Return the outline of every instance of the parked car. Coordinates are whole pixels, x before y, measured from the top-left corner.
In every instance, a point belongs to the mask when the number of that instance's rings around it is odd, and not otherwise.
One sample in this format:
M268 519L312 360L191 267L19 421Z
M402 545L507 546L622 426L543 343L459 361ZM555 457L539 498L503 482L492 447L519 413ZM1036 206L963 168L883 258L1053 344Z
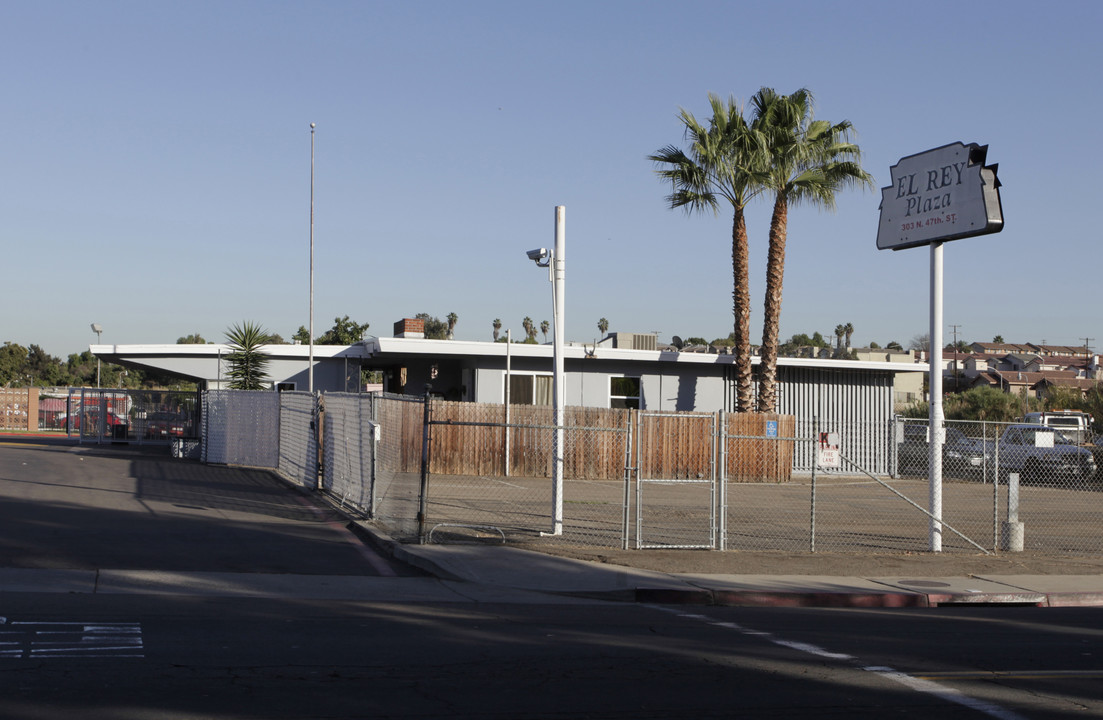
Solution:
M942 449L943 476L972 477L979 477L986 467L992 466L993 456L992 449L981 440L968 437L960 428L950 426L945 428L945 437ZM924 423L908 423L903 426L902 440L898 445L898 460L900 473L913 474L926 475L929 470L929 450L928 425Z
M187 417L171 412L154 412L146 414L145 423L145 436L150 439L180 437L185 435L188 422Z
M78 409L70 415L58 415L58 422L61 427L72 432L81 432L82 424L87 423L88 430L86 434L96 432L100 425L100 408L97 404ZM107 410L104 422L104 435L112 435L114 426L126 427L127 419Z
M1025 483L1070 487L1083 487L1097 472L1097 464L1092 452L1053 428L1035 424L1018 424L1007 427L999 441L998 458L1001 477L1005 477L1010 473L1019 473L1021 481Z

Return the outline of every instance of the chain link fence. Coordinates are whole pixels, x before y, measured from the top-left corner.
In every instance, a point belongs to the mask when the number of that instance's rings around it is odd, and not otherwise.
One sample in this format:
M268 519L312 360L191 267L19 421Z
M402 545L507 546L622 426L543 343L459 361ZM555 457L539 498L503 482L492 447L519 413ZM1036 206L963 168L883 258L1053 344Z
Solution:
M722 550L918 552L930 549L934 532L943 551L979 553L1020 549L1059 554L1094 553L1103 549L1097 527L1103 515L1100 449L1089 435L1073 438L1041 425L947 422L941 458L942 482L935 487L928 481L930 443L927 422L903 418L831 428L788 416L720 413L665 413L568 407L564 427L561 534L549 536L555 527L554 419L550 407L485 405L406 396L212 391L206 395L205 456L209 461L277 468L296 483L322 489L348 510L372 519L399 541L456 542L523 540L618 548L713 548ZM839 467L819 466L822 432L839 437ZM941 524L934 524L929 512L940 504Z
M1103 448L1086 426L1079 433L1037 424L960 421L946 421L941 456L943 514L946 522L988 549L1013 549L1016 544L1025 549L1055 554L1097 552L1103 549L1103 539L1095 529L1103 515ZM930 463L930 432L927 420L898 419L894 439L897 461L896 475L903 481L925 486ZM944 542L950 541L949 535L943 534Z

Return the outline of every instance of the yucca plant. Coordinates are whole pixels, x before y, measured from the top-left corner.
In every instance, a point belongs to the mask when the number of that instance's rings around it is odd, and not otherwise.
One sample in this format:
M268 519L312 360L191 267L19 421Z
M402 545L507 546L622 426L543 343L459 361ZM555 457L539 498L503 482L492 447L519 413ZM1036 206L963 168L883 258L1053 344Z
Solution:
M229 387L233 389L250 390L261 390L269 388L267 370L269 358L260 348L268 342L269 333L258 325L246 321L240 324L235 324L226 331L226 338L231 349L230 353L226 358L229 367L227 374L230 379Z

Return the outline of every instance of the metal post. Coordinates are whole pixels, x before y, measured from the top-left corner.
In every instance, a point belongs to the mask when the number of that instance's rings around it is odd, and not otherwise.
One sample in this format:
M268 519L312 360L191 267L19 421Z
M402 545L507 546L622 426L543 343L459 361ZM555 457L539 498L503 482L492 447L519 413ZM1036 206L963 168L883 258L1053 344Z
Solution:
M431 384L425 384L423 426L422 451L420 474L419 507L417 516L418 524L418 533L419 543L425 543L425 528L427 512L427 500L429 469L430 447L431 435L430 431L431 409Z
M943 272L943 242L932 242L930 246L930 347L929 370L930 401L929 406L929 510L930 514L929 531L929 549L933 552L940 552L942 548L942 451L944 440L944 418L942 402L942 368Z
M310 275L309 282L310 287L308 333L309 337L308 366L308 391L313 393L314 385L313 381L314 363L313 357L314 353L314 227L314 151L315 123L310 123L311 133L310 193L310 225L309 240L310 248L309 271Z
M817 417L813 417L812 435L813 441L812 452L813 456L811 484L810 513L810 552L815 552L815 528L816 506L817 470L819 463L819 442L818 421Z
M504 477L510 477L510 394L511 372L511 329L506 329L506 363L504 397L505 417L504 440Z
M714 475L718 480L719 508L720 512L719 523L719 550L726 551L727 519L727 490L726 486L727 472L727 431L726 414L722 411L717 411L717 425L718 431L716 440L718 444L718 472Z

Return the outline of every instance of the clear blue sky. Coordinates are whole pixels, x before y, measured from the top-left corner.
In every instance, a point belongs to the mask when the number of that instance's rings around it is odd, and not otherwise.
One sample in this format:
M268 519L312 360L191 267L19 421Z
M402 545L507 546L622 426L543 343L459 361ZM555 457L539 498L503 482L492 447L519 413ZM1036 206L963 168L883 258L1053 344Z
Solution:
M0 148L0 222L4 273L0 341L35 343L63 358L95 342L89 323L102 323L104 343L171 343L192 332L220 342L228 325L248 319L288 338L308 320L310 128L316 122L315 327L319 334L344 314L386 337L395 321L422 312L459 315L456 338L488 340L496 317L520 335L522 317L551 320L551 286L524 251L553 243L554 205L566 205L567 339L591 341L603 316L616 331L719 337L732 330L730 215L690 217L668 209L648 153L681 141L680 106L707 120L707 92L747 99L762 86L815 92L818 118L851 121L877 187L891 183L889 169L900 157L956 141L989 144L989 162L998 162L1006 226L1002 233L945 245L945 336L969 340L1103 344L1099 296L1098 174L1101 158L1101 2L947 2L552 2L115 2L45 2L5 3L0 24L5 141ZM850 321L856 344L902 342L928 331L928 250L878 251L875 246L880 192L845 192L834 215L803 207L791 213L781 334L824 332ZM760 337L769 203L750 208L754 337Z

